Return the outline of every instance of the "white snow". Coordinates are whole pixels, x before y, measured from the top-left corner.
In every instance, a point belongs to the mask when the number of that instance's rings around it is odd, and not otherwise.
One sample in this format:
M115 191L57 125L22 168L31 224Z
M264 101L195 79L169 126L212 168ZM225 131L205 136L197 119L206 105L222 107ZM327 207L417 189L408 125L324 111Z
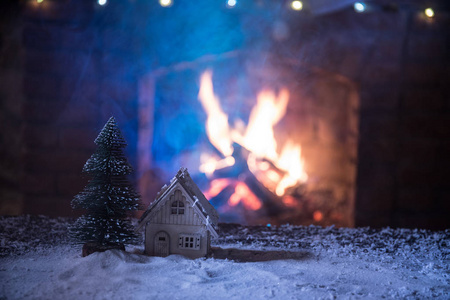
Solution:
M222 253L229 253L229 259L207 258L192 260L173 255L165 258L143 256L141 247L127 247L128 252L112 250L82 258L80 246L73 246L63 243L36 247L22 254L11 254L0 258L0 299L245 299L425 299L429 298L450 299L450 271L448 262L448 231L427 235L427 242L420 239L420 231L407 231L407 237L417 238L417 249L409 249L407 243L392 244L391 240L401 240L403 236L396 236L397 230L390 229L375 233L394 237L387 239L387 247L376 247L378 241L363 230L287 226L281 229L247 228L241 227L232 234L220 237L216 244L222 248ZM304 237L286 234L297 230L312 234ZM373 246L359 248L358 243L374 244ZM347 244L352 235L356 236L355 241Z
M193 207L197 204L199 200L197 196L194 195L193 197L195 201L194 202L192 205L192 207Z

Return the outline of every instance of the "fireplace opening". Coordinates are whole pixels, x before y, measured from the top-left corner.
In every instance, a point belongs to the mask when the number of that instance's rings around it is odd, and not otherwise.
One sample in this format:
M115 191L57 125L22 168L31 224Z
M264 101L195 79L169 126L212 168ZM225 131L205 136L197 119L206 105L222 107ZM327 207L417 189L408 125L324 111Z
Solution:
M354 83L343 76L311 66L265 54L264 59L241 52L232 52L224 55L204 57L187 65L179 64L169 68L157 70L145 76L141 79L139 145L140 188L145 196L155 194L153 182L161 180L175 173L178 166L185 166L218 211L223 222L235 222L245 224L312 224L346 226L353 226L358 126L358 94Z

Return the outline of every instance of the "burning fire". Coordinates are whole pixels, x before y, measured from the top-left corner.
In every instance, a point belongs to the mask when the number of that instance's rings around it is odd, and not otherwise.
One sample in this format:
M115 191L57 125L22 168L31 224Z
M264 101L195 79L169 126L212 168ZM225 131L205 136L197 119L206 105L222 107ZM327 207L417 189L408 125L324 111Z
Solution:
M289 140L285 143L280 152L276 151L278 147L273 128L285 115L289 99L289 93L287 89L281 89L279 93L267 89L260 92L257 97L257 102L251 111L247 127L240 130L230 127L227 114L222 110L219 99L214 93L212 79L212 72L208 70L201 75L200 89L198 97L207 115L206 132L211 143L225 158L221 158L205 153L201 154L201 164L199 170L209 176L217 170L233 166L236 162L233 152L233 144L235 143L245 148L249 153L246 161L248 168L265 187L280 197L284 195L288 188L307 181L308 177L304 170L304 162L301 156L301 146ZM234 206L241 202L248 209L257 210L263 206L261 202L248 187L245 183L234 179L216 179L211 182L210 188L204 195L208 197L213 197L220 193L226 186L234 186L234 192L228 200L228 205Z
M227 157L231 155L233 151L231 138L230 135L230 130L228 124L228 116L221 110L219 99L213 94L212 73L208 71L201 76L201 84L198 96L204 108L208 115L206 123L207 134L211 142L221 153Z
M259 200L247 186L246 184L237 180L233 179L216 179L211 182L210 189L204 193L206 198L211 198L216 196L225 188L229 186L234 187L234 193L230 197L228 203L231 206L235 206L241 202L242 202L245 208L252 210L257 210L261 208L261 203Z

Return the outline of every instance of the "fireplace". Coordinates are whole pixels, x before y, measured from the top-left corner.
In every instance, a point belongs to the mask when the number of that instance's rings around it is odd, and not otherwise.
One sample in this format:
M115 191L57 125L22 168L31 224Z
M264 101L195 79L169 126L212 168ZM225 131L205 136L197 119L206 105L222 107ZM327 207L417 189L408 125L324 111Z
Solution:
M72 216L70 201L88 181L80 175L81 168L96 147L92 141L110 115L115 116L128 142L127 155L136 170L134 181L139 187L145 203L149 203L162 185L182 166L187 167L195 180L220 211L224 221L251 224L307 224L352 226L445 228L449 226L449 165L448 42L448 5L432 0L425 7L422 1L370 1L362 12L347 1L304 1L301 11L293 8L290 1L238 1L232 6L214 1L173 1L171 6L163 7L156 1L125 0L113 1L8 1L9 18L1 18L0 57L2 106L0 117L3 143L0 170L1 214L41 214L55 216ZM258 98L276 99L271 105L280 108L280 118L275 117L272 126L263 125L269 137L266 144L271 144L271 130L277 146L263 155L245 139ZM225 117L229 138L218 143L207 134L208 113L198 96L203 74L210 74L211 88ZM281 159L286 144L295 158ZM291 171L290 166L302 165Z
M356 85L344 76L296 61L288 60L266 53L256 56L243 52L233 52L215 56L203 57L188 64L181 63L148 74L141 79L139 143L139 168L141 192L147 200L156 192L151 182L156 179L148 174L157 174L163 178L175 173L178 166L186 166L218 211L223 222L236 222L244 224L309 224L353 226L358 127L358 96Z

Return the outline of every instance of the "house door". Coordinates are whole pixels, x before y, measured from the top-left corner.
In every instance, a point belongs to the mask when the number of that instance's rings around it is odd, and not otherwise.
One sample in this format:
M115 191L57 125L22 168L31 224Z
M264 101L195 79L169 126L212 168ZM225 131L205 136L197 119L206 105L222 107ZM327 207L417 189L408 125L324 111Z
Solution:
M169 239L169 235L165 232L164 231L160 231L155 235L154 246L154 255L164 257L169 255L169 244L170 240Z

